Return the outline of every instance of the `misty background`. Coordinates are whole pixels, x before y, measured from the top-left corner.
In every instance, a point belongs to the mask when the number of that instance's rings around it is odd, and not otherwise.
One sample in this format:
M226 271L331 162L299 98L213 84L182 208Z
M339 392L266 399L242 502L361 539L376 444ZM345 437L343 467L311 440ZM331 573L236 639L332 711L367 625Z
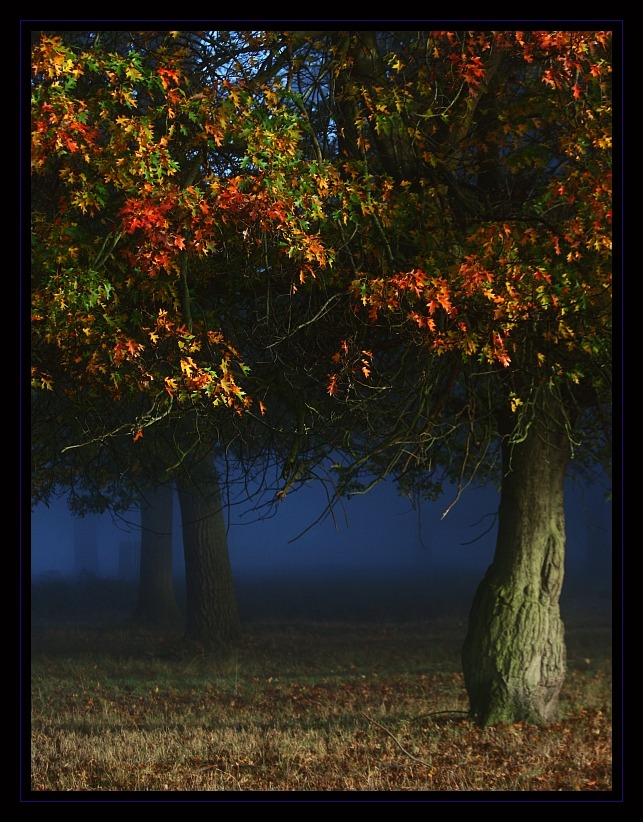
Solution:
M228 547L242 617L333 618L364 616L419 617L434 616L453 599L468 605L494 554L499 494L491 488L468 488L443 519L442 515L456 498L456 488L447 489L441 499L415 507L390 484L382 483L366 494L335 505L334 515L314 524L326 507L327 499L320 485L305 486L279 504L275 516L261 520L232 506L229 512ZM49 506L39 505L31 515L31 579L37 581L91 576L135 582L138 578L140 529L137 509L122 515L101 514L80 518L71 515L63 498ZM606 498L607 481L599 480L587 486L570 479L566 491L566 575L562 601L597 605L611 602L612 562L612 527L611 504ZM184 575L180 509L174 494L173 549L176 589L180 599Z

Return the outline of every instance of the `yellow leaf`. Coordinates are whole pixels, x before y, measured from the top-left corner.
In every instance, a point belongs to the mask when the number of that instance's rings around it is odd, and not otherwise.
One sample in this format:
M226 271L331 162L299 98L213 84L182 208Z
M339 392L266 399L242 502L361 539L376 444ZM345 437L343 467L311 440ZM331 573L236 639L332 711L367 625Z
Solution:
M180 363L182 372L188 376L190 376L195 369L196 371L196 365L192 359L188 357L188 358L180 360Z

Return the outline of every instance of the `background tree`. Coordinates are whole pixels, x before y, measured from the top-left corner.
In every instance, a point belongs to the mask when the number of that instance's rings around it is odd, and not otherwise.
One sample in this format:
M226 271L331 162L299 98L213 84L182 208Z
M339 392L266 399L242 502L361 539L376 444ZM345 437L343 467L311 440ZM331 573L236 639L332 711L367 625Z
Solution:
M75 54L46 36L36 48L34 171L64 180L65 223L36 218L35 381L46 389L71 378L74 397L83 384L117 407L118 424L110 430L99 413L102 442L124 429L139 446L165 431L171 444L163 470L186 476L216 444L251 455L270 448L285 477L277 498L334 457L339 493L357 493L384 476L434 495L445 479L457 481L459 497L469 483L494 480L502 485L497 552L473 604L462 661L473 714L479 722L553 720L565 671L564 633L559 610L564 554L563 481L571 459L608 457L611 344L611 32L315 32L208 33L197 51L156 51L149 67L135 51L125 59L101 54L98 72L107 77L89 103L74 90L99 53ZM92 233L108 214L114 228ZM86 225L73 212L86 209Z
M141 531L140 546L140 567L137 600L133 617L135 622L145 625L177 627L183 623L182 615L177 603L174 585L172 540L173 534L173 503L174 489L170 486L159 486L146 493L140 504Z

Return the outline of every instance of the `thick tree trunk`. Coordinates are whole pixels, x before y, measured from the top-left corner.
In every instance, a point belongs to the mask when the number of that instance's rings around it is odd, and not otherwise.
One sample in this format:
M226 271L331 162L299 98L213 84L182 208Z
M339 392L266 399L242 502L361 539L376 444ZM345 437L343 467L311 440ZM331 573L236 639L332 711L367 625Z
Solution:
M179 626L183 620L176 601L173 577L172 548L172 518L173 492L171 487L159 487L146 493L145 498L141 503L141 539L140 572L137 604L134 615L134 621L151 626Z
M181 510L184 547L187 607L186 620L186 640L197 644L205 649L213 649L230 646L240 639L240 623L228 551L226 528L218 477L211 453L190 467L189 474L180 476L177 485Z
M494 559L475 595L469 619L468 632L463 649L463 669L472 717L482 725L522 721L543 724L557 720L559 695L566 672L566 650L559 603L564 571L564 478L569 455L569 445L562 424L562 411L552 398L543 396L535 416L524 440L513 445L506 439L503 449L503 474L497 543Z

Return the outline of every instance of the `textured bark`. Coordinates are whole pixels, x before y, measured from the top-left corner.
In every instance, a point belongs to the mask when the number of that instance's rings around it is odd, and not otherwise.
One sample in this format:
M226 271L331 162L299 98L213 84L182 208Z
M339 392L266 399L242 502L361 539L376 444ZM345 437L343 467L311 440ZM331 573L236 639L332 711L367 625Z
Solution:
M463 668L471 715L482 725L522 721L544 724L557 720L559 696L566 672L566 648L559 604L564 572L564 477L569 455L569 446L561 421L562 412L550 396L542 396L536 415L523 441L512 445L506 442L503 453L503 475L497 544L494 559L475 595L463 650Z
M218 477L211 454L191 466L189 473L180 478L177 485L182 518L182 529L184 545L186 590L186 640L197 644L204 649L213 649L230 646L240 639L240 624L227 544L227 537Z
M170 487L160 487L146 493L141 505L141 540L140 573L137 604L134 615L134 621L151 626L178 626L183 622L176 600L173 577L172 548L172 516L173 492Z

